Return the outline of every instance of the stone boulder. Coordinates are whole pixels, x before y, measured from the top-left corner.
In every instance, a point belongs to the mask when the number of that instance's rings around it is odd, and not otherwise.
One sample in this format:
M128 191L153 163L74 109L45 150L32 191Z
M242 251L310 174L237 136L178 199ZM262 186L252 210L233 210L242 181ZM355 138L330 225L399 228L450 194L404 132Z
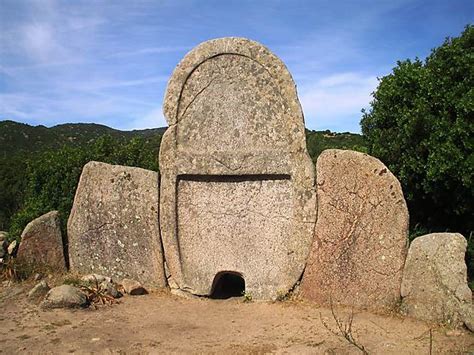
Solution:
M375 158L359 152L332 149L323 151L317 161L317 185L318 213L312 250L307 263L301 286L303 296L320 304L328 305L332 303L360 308L381 309L394 309L399 301L403 267L407 251L409 216L400 183L384 164Z
M66 271L66 263L64 253L62 236L61 232L59 215L58 211L52 211L39 217L28 223L21 235L21 241L18 249L17 256L18 262L43 267L47 267L55 271L63 272Z
M471 328L473 323L472 300L472 293L467 283L467 269L465 261L465 256L467 241L460 233L434 233L418 237L411 242L404 269L401 291L402 301L402 310L408 315L419 319L449 324L456 327L464 323Z
M138 168L113 165L97 162L89 162L84 167L77 189L72 210L68 222L69 252L71 270L83 274L95 273L107 275L115 279L127 277L134 278L145 284L160 287L166 286L158 220L159 198L159 178L156 172Z
M123 288L124 292L130 295L143 295L148 293L146 289L138 282L134 280L129 279L126 279L122 280L121 284Z
M7 242L8 233L6 232L0 231L0 258L1 258L5 257L7 253L8 241Z
M105 292L105 294L114 298L119 298L121 295L116 286L113 282L109 281L104 281L99 284L100 290L101 290Z
M81 291L77 288L70 285L62 285L53 288L48 292L44 300L40 303L41 308L45 309L62 308L79 308L87 306L88 302L86 295Z

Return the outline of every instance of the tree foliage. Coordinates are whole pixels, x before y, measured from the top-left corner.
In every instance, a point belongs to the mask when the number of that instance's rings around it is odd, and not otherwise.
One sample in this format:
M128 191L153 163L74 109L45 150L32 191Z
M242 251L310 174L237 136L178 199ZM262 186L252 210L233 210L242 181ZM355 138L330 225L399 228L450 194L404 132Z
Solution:
M369 153L381 159L400 180L409 206L412 229L419 228L431 231L457 231L462 233L469 239L474 230L474 220L472 213L474 202L474 32L474 26L468 25L459 37L446 39L442 45L432 51L424 62L418 59L399 61L391 74L379 79L379 85L373 96L370 110L364 111L361 122L362 132L367 141ZM473 268L472 254L469 258L471 273Z
M358 151L366 153L367 149L364 139L361 135L347 132L341 133L336 133L329 130L323 131L314 131L306 130L306 143L308 152L314 162L316 162L317 158L324 149L346 149Z
M39 153L32 158L26 160L25 177L21 185L24 189L23 196L21 203L17 202L11 209L17 208L9 221L9 237L18 239L27 223L41 215L52 210L56 210L60 212L62 226L65 231L67 219L71 210L75 192L83 166L88 162L92 160L115 164L139 167L157 171L158 167L157 161L159 144L161 140L161 135L148 139L137 137L127 140L114 138L109 135L105 135L96 140L94 144L87 146L65 146L57 150L49 150ZM18 189L9 190L11 194L19 193ZM14 196L7 196L13 201L17 201Z

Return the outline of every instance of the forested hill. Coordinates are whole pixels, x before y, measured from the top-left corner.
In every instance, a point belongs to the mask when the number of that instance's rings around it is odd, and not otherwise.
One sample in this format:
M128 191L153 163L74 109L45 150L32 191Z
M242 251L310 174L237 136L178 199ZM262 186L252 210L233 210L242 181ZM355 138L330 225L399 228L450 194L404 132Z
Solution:
M127 141L134 137L145 138L154 138L163 134L167 127L128 131L117 130L104 125L89 123L72 123L57 125L50 128L41 125L35 126L6 120L0 122L0 158L5 158L17 153L24 153L39 152L59 148L63 146L83 146L93 144L99 137L109 136L120 141ZM365 142L362 135L348 132L338 133L328 131L318 131L306 130L308 151L314 160L322 150L330 148L349 149L365 151Z
M92 160L115 164L132 166L159 171L158 156L162 136L166 128L129 131L119 131L106 126L95 124L64 124L48 128L44 126L32 126L11 121L0 121L0 230L11 230L11 237L18 237L25 225L34 218L55 208L61 212L63 227L71 209L75 191L83 165ZM306 130L308 151L314 162L323 149L336 148L366 151L365 141L361 135L349 133L335 133L328 131L314 131Z
M90 123L72 123L57 125L50 128L41 125L37 126L33 126L8 120L0 121L0 157L5 157L20 152L37 152L61 147L67 145L81 146L95 142L98 138L107 135L117 139L127 140L136 137L141 137L146 138L163 134L166 128L160 128L129 131L121 131L102 125Z

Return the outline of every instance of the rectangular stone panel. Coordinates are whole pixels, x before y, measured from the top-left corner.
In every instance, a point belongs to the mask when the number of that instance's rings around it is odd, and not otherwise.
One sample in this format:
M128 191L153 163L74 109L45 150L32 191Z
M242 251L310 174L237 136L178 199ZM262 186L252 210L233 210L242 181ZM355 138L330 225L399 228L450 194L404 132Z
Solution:
M178 241L187 283L204 295L209 293L215 275L222 271L232 271L242 274L249 289L257 288L260 280L276 280L286 266L287 253L286 241L290 236L292 225L292 187L288 175L208 176L181 176L178 181L178 202L177 206L178 228Z
M68 222L69 253L71 270L77 273L86 274L95 273L110 277L118 281L124 278L132 278L148 286L165 287L166 283L163 264L163 254L161 244L158 208L159 204L159 177L157 172L139 168L107 164L91 161L84 166L75 196L74 203Z

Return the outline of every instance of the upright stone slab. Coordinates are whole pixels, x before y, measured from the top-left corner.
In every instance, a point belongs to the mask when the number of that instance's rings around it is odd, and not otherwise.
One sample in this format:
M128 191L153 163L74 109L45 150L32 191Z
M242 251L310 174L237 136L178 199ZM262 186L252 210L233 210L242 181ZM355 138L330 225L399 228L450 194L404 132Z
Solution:
M306 148L303 118L294 83L284 64L266 48L255 42L241 38L222 38L203 43L187 54L175 70L169 82L164 103L164 111L169 127L163 137L160 152L161 191L160 212L162 237L171 285L196 295L210 295L218 282L219 277L227 273L241 276L245 282L245 291L255 299L273 299L280 293L286 293L300 278L311 244L316 212L314 169Z
M159 178L158 173L140 168L128 167L89 161L84 167L77 189L72 210L68 222L69 252L71 270L85 274L95 273L109 276L117 280L127 277L135 279L147 285L162 287L166 286L158 220L159 188Z
M28 264L34 267L48 267L55 271L63 272L66 271L66 260L64 254L63 242L61 232L59 215L58 211L52 211L39 217L28 223L22 233L20 243L17 254L17 261L23 264Z
M0 259L4 258L7 253L8 242L7 241L8 233L3 231L0 231Z
M408 220L408 212L400 184L393 174L377 159L359 152L339 150L326 150L317 158L317 177L318 214L313 245L302 282L302 295L325 306L331 303L358 307L375 309L392 308L399 302L402 272L407 250Z
M467 241L460 233L433 233L421 236L413 240L410 246L404 269L401 296L403 297L402 308L404 312L413 317L425 320L446 323L453 326L459 326L465 323L473 332L474 312L472 301L472 293L467 283L467 268L465 260Z

